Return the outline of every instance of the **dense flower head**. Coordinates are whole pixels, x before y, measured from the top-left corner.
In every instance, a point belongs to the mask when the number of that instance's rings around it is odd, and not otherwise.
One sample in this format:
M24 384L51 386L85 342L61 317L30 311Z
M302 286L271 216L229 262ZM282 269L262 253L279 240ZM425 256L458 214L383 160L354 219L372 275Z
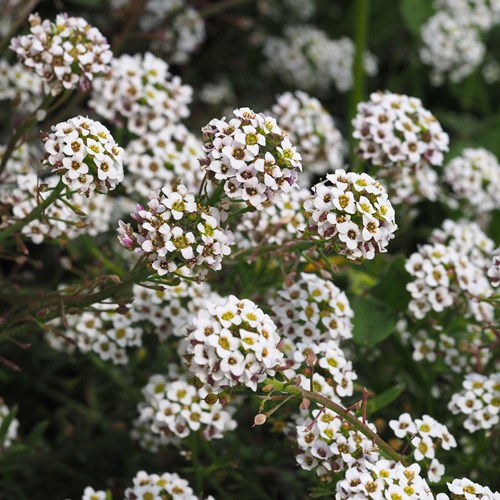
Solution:
M168 442L175 444L180 440L186 438L193 432L201 432L206 440L222 438L226 432L236 429L236 423L232 418L231 409L224 408L221 403L208 404L202 398L197 388L184 376L178 376L174 379L160 375L152 375L143 389L143 400L138 406L139 415L134 424L134 436L139 439L143 447L154 450Z
M304 213L303 204L311 195L308 189L291 190L287 193L283 193L278 200L269 200L263 203L260 210L244 213L237 223L234 233L236 243L239 248L257 247L262 244L273 245L282 245L300 236L307 229L307 219Z
M466 148L460 155L452 159L444 168L444 181L450 186L452 193L466 209L470 210L474 213L485 213L500 208L500 192L498 188L500 184L500 164L494 154L482 148ZM452 199L450 203L456 200Z
M114 189L124 179L123 164L124 150L117 144L106 127L97 121L82 116L78 116L52 126L52 132L43 138L45 154L43 163L51 166L53 172L61 176L63 182L73 190L89 195L93 191L104 193Z
M307 345L334 340L338 342L352 337L352 321L353 313L346 295L333 283L314 274L301 273L296 282L276 292L276 296L269 302L273 312L272 317L278 326L286 341L299 342Z
M488 277L492 286L496 287L500 286L500 247L493 251L492 259L488 267L487 274Z
M491 375L484 375L477 373L471 373L466 375L462 383L462 390L453 395L449 403L448 407L453 414L459 414L465 416L464 427L471 433L475 432L482 429L488 430L493 428L499 423L500 403L500 373L496 372Z
M205 207L197 204L194 195L189 194L186 187L181 184L172 189L164 188L158 193L150 193L151 197L145 207L137 204L137 211L131 214L137 227L137 233L133 230L132 225L119 221L118 234L119 241L125 248L146 256L151 266L160 276L170 273L176 273L182 275L204 277L209 269L220 270L223 257L230 254L234 236L230 231L222 228L221 224L226 215L224 211L220 211L215 207Z
M149 474L144 471L139 471L133 479L133 485L125 490L124 496L124 500L150 499L171 498L177 500L199 500L199 497L195 495L187 480L183 479L176 473Z
M297 174L302 168L301 157L285 132L280 128L275 119L261 113L257 114L248 108L240 108L233 111L233 117L228 122L225 118L212 120L202 129L205 151L208 156L200 161L202 167L215 182L223 183L225 193L229 198L241 200L258 209L267 199L278 198L280 194L289 192L296 185Z
M19 421L14 417L10 422L6 429L4 434L0 440L0 453L2 449L9 448L17 438L18 434ZM0 396L0 427L2 427L5 419L10 415L11 409L6 405Z
M386 251L387 246L397 228L395 221L395 212L382 185L367 174L347 173L342 169L338 169L332 174L326 174L326 180L313 186L314 197L304 203L304 208L310 216L309 221L310 229L323 239L337 245L341 254L352 260L361 259L372 259L378 254Z
M422 163L441 165L443 161L443 153L448 151L449 138L433 114L423 107L421 100L417 98L388 92L375 92L370 95L370 101L358 103L357 114L352 122L354 128L353 137L359 140L358 155L362 158L377 166L383 166L389 164L396 164L402 167L418 166Z
M271 114L275 116L280 125L288 134L292 142L296 144L301 154L304 167L300 177L304 177L309 181L313 175L321 175L343 166L344 146L343 139L330 114L326 111L318 100L302 91L297 91L293 93L287 92L277 97L276 104L272 106Z
M39 75L49 86L54 96L65 89L73 89L78 87L83 90L87 90L90 86L90 82L97 76L107 72L113 56L106 39L97 28L92 27L81 17L70 17L66 14L59 14L53 23L49 20L42 20L38 14L31 14L29 18L31 34L12 38L10 47L17 55L20 61Z
M258 383L263 381L269 375L274 375L275 369L282 361L283 356L278 347L280 340L276 326L269 316L248 299L239 299L232 295L223 302L207 303L205 309L200 311L187 330L186 347L189 368L205 385L208 391L217 393L228 387L244 385L255 391Z
M287 25L284 30L284 38L270 37L266 40L263 49L269 69L274 72L285 82L306 91L314 91L325 92L334 85L341 92L345 92L351 89L353 84L353 68L355 49L353 41L346 37L335 40L329 39L325 32L313 26L307 25ZM377 65L376 60L368 51L364 56L364 71L371 76L377 73Z
M139 139L132 140L125 149L125 165L127 172L124 182L124 187L129 194L135 194L146 198L151 191L158 191L164 187L171 187L180 180L190 191L196 191L200 186L202 175L198 159L203 156L201 142L181 124L172 124L165 127L156 133L148 133Z
M434 0L434 5L437 10L449 12L456 18L466 19L470 24L476 26L482 30L488 30L500 22L500 0Z
M453 495L450 497L454 500L500 500L500 492L493 492L489 487L478 484L465 477L460 479L455 479L451 482L446 483L449 491ZM450 498L447 494L441 493L436 496L436 500L447 500Z
M110 72L103 78L96 79L93 84L93 91L89 104L98 114L137 135L141 136L147 132L158 132L168 125L179 122L182 118L189 116L188 106L192 98L192 87L183 84L179 76L171 76L168 63L148 52L144 54L126 55L113 59Z

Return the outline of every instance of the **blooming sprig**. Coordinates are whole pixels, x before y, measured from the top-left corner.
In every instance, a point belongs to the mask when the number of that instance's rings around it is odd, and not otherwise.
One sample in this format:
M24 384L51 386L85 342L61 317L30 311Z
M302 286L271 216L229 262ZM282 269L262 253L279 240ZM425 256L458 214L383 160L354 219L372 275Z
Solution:
M449 491L452 495L451 498L454 500L500 500L500 492L493 492L489 487L478 484L465 477L460 479L455 479L451 482L446 483ZM450 497L445 493L441 493L436 496L436 500L449 500Z
M472 433L482 429L488 430L497 425L499 421L500 405L500 373L498 372L489 376L476 373L471 373L466 375L462 383L462 390L453 395L449 403L448 407L453 414L465 415L464 428Z
M99 122L82 116L78 116L52 126L52 132L43 138L45 153L43 163L51 166L53 172L61 176L63 182L73 190L89 195L91 191L105 193L116 188L124 179L123 162L124 150L117 144L107 128Z
M221 270L223 256L230 254L233 237L230 231L221 227L222 220L227 216L215 207L207 207L197 204L194 195L188 193L187 188L182 184L173 189L164 188L158 193L151 193L151 198L145 207L137 204L137 211L131 214L137 227L137 232L133 229L131 224L126 224L122 221L119 222L118 237L121 244L127 249L146 256L151 267L161 276L174 272L181 275L203 277L210 270Z
M331 116L316 98L310 96L301 90L293 93L287 92L277 97L276 104L272 106L271 114L275 116L280 125L288 134L291 140L298 148L301 153L304 169L299 177L309 181L314 175L321 175L334 170L343 166L344 146L343 139Z
M0 441L0 452L3 449L9 448L16 439L18 434L19 421L14 417L10 422L6 429L3 437ZM2 427L4 420L8 417L12 410L6 405L0 396L0 427Z
M217 183L222 183L226 197L241 200L259 209L266 200L279 197L282 192L288 193L296 183L297 174L302 168L301 157L284 131L280 128L275 119L261 113L257 114L248 108L240 108L233 111L233 119L212 119L203 129L204 149L208 156L200 161L202 168L209 174L209 178Z
M313 186L314 197L304 203L304 209L310 214L309 223L309 229L328 242L337 245L341 254L352 260L361 259L373 259L377 254L387 251L387 245L394 236L397 226L395 222L395 212L382 185L367 174L359 174L338 169L332 174L327 174L326 180Z
M357 114L352 122L354 128L353 137L359 140L357 153L360 157L376 166L385 166L389 164L394 164L404 167L417 167L422 163L440 166L443 161L443 153L448 151L449 137L433 114L423 107L421 100L417 98L388 92L375 92L370 95L370 101L358 103Z
M141 136L147 132L158 132L170 124L179 122L183 118L190 116L188 107L192 98L192 88L187 85L183 85L180 77L170 75L168 63L148 52L143 55L137 54L133 56L125 54L118 58L113 59L110 71L105 78L99 78L94 81L92 95L89 104L98 114L137 135Z
M31 14L29 18L31 34L12 38L10 48L15 52L22 63L35 72L49 85L52 95L56 95L65 89L74 89L78 87L83 90L88 90L93 79L97 76L107 72L113 56L107 41L97 28L90 26L85 19L78 17L70 17L66 14L59 14L53 23L49 20L42 20L38 14Z
M207 303L206 309L200 311L187 330L186 347L189 368L205 385L207 390L215 393L220 392L225 388L243 385L255 391L258 383L262 382L268 375L273 375L277 366L282 362L283 355L279 349L280 338L276 326L269 316L248 299L239 299L231 294L225 302Z
M488 266L487 275L489 279L492 286L496 287L500 286L500 246L493 252L491 261Z

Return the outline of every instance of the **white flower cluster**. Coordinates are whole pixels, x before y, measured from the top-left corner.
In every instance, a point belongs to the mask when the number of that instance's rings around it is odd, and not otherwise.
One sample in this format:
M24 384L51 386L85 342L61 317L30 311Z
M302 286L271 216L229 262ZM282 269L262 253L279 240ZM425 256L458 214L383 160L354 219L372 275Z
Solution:
M198 11L187 4L186 0L149 0L139 21L140 28L144 31L155 35L150 46L153 50L166 56L166 59L175 64L184 64L188 62L191 56L199 47L205 38L205 23Z
M160 276L170 273L192 276L204 277L209 269L220 270L223 257L230 254L233 237L231 231L221 228L221 223L226 214L215 207L204 207L197 204L194 196L182 184L173 189L163 188L160 193L151 193L151 198L145 208L137 204L137 211L131 214L137 226L137 233L133 230L131 225L119 220L118 235L119 241L125 248L146 256L151 266Z
M455 479L451 482L446 483L449 490L452 494L452 499L461 500L461 499L468 500L500 500L500 492L493 492L489 487L480 485L480 484L474 482L467 478L462 478L460 479ZM447 494L441 493L436 496L436 500L447 500L450 498Z
M66 14L59 14L54 21L42 20L38 14L31 14L29 18L31 34L12 38L10 47L17 55L20 61L35 72L49 85L52 95L56 95L65 89L74 89L78 87L83 90L87 90L96 76L107 73L113 56L108 43L98 29L89 25L85 19L78 17L70 17Z
M448 151L449 137L433 114L424 108L420 99L390 92L375 92L370 95L370 101L358 103L357 114L352 122L354 128L353 137L359 140L357 153L362 158L377 166L397 165L403 167L417 167L422 163L440 166L443 161L443 153Z
M123 181L124 175L122 163L124 151L115 141L107 128L97 121L82 116L78 116L52 126L52 132L43 138L45 155L42 163L51 165L53 172L61 176L63 182L73 190L89 195L94 190L101 193L107 193Z
M188 106L192 99L192 87L183 84L179 76L170 76L168 63L148 52L144 54L124 55L112 60L111 69L105 78L94 79L92 96L89 104L98 114L122 127L126 126L129 131L139 136L151 131L158 132L170 124L179 122L183 118L190 116Z
M208 404L201 397L195 386L184 377L180 376L173 381L162 375L152 375L149 379L148 384L142 389L144 400L138 406L139 417L134 422L135 436L139 437L142 446L149 449L156 449L167 442L177 442L175 438L182 439L188 437L191 433L200 431L207 440L222 438L226 432L234 430L237 424L232 418L232 412L224 408L221 403ZM146 429L146 433L140 434L139 429ZM155 441L153 436L157 436L162 439Z
M484 213L500 208L500 194L498 187L500 184L500 164L494 154L482 148L466 148L461 154L450 161L444 168L444 181L450 186L453 196L457 198L463 205L474 213Z
M500 22L500 0L435 0L434 5L436 9L443 10L449 12L458 18L468 19L469 23L484 30L488 30Z
M41 105L43 98L43 80L36 74L30 71L23 65L18 63L14 64L10 64L5 60L0 60L0 100L7 100L13 102L17 112L29 114L35 111Z
M352 325L351 320L353 313L346 295L333 283L314 274L302 273L297 281L290 286L278 291L275 298L270 301L270 306L273 312L273 319L284 336L285 342L302 343L306 345L318 344L332 340L338 342L352 337Z
M211 120L202 130L205 150L207 158L200 160L203 169L217 182L223 183L224 191L229 198L242 200L258 209L266 199L278 198L280 194L289 192L296 182L297 174L302 168L300 155L292 144L285 132L278 125L275 119L261 113L257 114L248 108L240 108L233 111L234 117L228 121L216 119Z
M460 414L465 416L464 427L471 433L475 432L482 429L488 430L497 425L499 421L500 403L500 373L498 372L488 376L477 373L471 373L466 375L463 381L461 391L453 395L448 407L453 414Z
M385 251L397 228L395 221L395 212L382 185L367 174L347 173L342 169L338 169L332 174L326 174L326 180L313 186L314 197L304 203L304 209L310 216L309 221L310 229L323 239L337 245L341 254L352 260L361 259L373 259L376 255Z
M336 500L365 499L418 499L433 500L434 496L426 482L420 475L420 468L418 464L413 464L407 467L393 461L385 459L381 459L374 463L366 461L356 461L350 464L343 480L337 483Z
M78 193L73 193L64 199L58 199L46 209L42 217L34 220L23 226L22 233L36 244L42 243L45 239L73 239L82 234L96 235L107 231L110 225L113 203L109 197L102 195L95 196L88 198ZM33 161L28 147L24 144L13 152L6 165L6 169L0 178L0 197L4 206L0 220L0 228L14 223L27 215L49 196L60 180L55 174L40 179L33 166ZM0 147L0 159L5 148ZM41 189L42 185L46 188Z
M188 481L182 478L177 473L149 474L144 471L139 471L133 479L133 485L125 490L124 496L124 500L151 499L170 498L177 500L198 500L198 497L194 494L193 490L189 485Z
M406 286L412 297L408 308L415 318L422 319L431 311L439 313L448 308L464 303L467 317L474 317L477 322L493 323L494 311L493 306L484 300L493 294L493 289L488 280L484 268L484 262L489 262L482 254L482 245L488 244L489 238L480 238L483 234L475 224L456 223L445 221L442 230L434 231L431 237L432 244L425 244L416 252L410 256L404 268L415 278ZM469 238L475 234L479 237L475 240Z
M257 211L244 213L237 224L234 233L236 243L239 248L258 247L263 244L270 245L281 245L300 236L307 226L307 220L304 213L303 204L312 195L307 189L291 190L287 193L282 193L281 198L277 200L269 200L263 203L261 209Z
M313 17L316 12L316 6L313 0L258 0L257 6L259 10L264 16L268 17L277 22L284 21L288 22L292 19L303 22L308 20Z
M276 326L269 316L248 299L239 299L232 295L224 302L208 302L205 309L200 311L187 331L186 347L190 370L202 381L209 392L221 392L226 387L244 385L255 391L258 383L262 382L268 375L274 375L276 367L282 362L283 356L278 347L280 340Z
M344 470L349 471L353 463L358 460L366 462L376 463L379 458L379 454L372 441L356 430L335 413L327 408L321 410L315 408L312 412L313 418L305 415L298 417L296 428L296 440L299 450L296 459L302 469L309 470L315 470L318 476L325 476L333 472L338 473ZM376 432L375 426L368 422L370 429Z
M397 420L392 420L388 423L395 435L400 439L409 438L413 449L413 457L418 462L426 460L430 460L427 475L429 481L435 483L439 482L445 471L444 466L435 458L436 452L440 447L447 451L458 446L456 440L449 432L446 426L440 423L428 415L423 415L421 419L418 418L414 419L407 413L402 413Z
M318 100L302 91L297 91L293 93L287 92L277 97L277 102L272 108L271 114L275 116L280 125L288 134L291 140L300 150L304 167L302 173L305 181L309 181L313 175L321 175L342 167L345 146L342 137L331 116L322 106Z
M492 286L496 287L500 286L500 246L493 253L492 259L490 263L487 271L487 275L489 279Z
M284 38L270 37L266 40L263 49L269 69L274 72L287 83L307 91L317 90L321 92L326 92L334 85L339 92L345 92L351 89L353 84L353 68L355 48L351 39L345 37L338 40L330 40L324 32L312 26L291 26L284 27ZM364 63L365 72L371 76L377 73L377 64L375 58L370 54L366 52Z
M15 418L13 418L8 426L5 431L5 434L2 440L0 440L0 451L3 449L9 448L12 444L17 438L18 434L19 421ZM11 411L0 396L0 427L2 427L4 421L9 415Z
M158 191L164 187L170 188L180 180L190 191L198 190L202 177L202 173L199 163L199 158L203 156L201 142L180 123L168 125L155 134L147 133L142 138L133 140L127 146L125 152L125 166L127 170L127 174L123 183L127 193L147 197L151 191Z
M235 98L235 96L232 82L226 77L222 75L218 75L215 80L204 83L203 86L198 93L198 98L203 102L214 106L232 102Z

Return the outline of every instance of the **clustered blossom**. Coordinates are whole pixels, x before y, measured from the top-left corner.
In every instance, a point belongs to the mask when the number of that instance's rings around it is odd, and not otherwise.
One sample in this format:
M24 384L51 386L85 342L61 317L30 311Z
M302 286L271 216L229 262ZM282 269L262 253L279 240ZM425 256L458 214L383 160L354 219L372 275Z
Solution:
M461 154L450 161L444 168L444 180L450 187L454 197L458 199L466 208L472 209L472 212L481 213L486 213L496 209L500 208L500 192L498 188L500 184L500 164L494 154L482 148L466 148Z
M489 376L484 375L477 373L471 373L466 375L463 381L461 391L453 395L448 407L453 414L465 415L464 428L472 433L482 429L488 430L497 425L499 421L500 403L500 373L496 372Z
M0 440L0 451L3 449L9 448L12 444L17 438L18 434L19 421L15 418L13 418L5 430L4 438ZM11 410L4 402L0 396L0 427L2 427L4 420L10 415Z
M413 451L413 456L415 461L419 462L423 461L428 462L427 471L427 476L429 481L435 483L440 481L445 471L444 466L435 458L436 452L440 447L444 450L449 450L457 446L456 440L449 432L446 426L440 423L428 415L423 415L421 419L418 418L414 419L407 413L402 413L397 420L390 420L389 425L395 434L400 439L409 438Z
M285 342L302 343L306 345L317 344L332 340L339 342L352 337L352 321L353 313L346 295L333 283L314 274L302 273L297 281L290 286L284 288L276 293L276 297L270 302L273 313L273 318L285 338Z
M417 98L388 92L375 92L370 95L370 101L358 103L357 114L353 120L353 137L359 140L358 155L372 164L378 166L385 166L395 164L402 167L412 167L417 168L422 163L440 166L443 161L443 153L448 151L449 137L433 114L423 107L421 100Z
M494 307L485 300L494 293L484 270L484 245L494 245L474 223L457 223L445 221L441 230L434 231L431 237L432 243L423 245L408 258L405 268L414 279L406 286L412 297L409 304L409 310L415 318L422 319L431 311L439 313L453 306L458 307L462 304L465 309L464 313L466 317L474 317L477 322L492 323L494 318ZM475 234L476 238L470 239Z
M480 484L474 482L467 478L462 478L460 479L455 479L451 482L446 483L449 491L452 495L451 498L454 500L500 500L500 492L493 492L489 487L480 485ZM447 500L450 498L446 493L441 493L436 496L436 500Z
M262 244L271 245L283 245L292 240L301 236L307 227L307 219L304 213L303 204L311 195L310 190L301 189L291 191L287 193L282 193L281 198L277 200L269 200L263 203L259 211L245 212L236 225L234 233L236 243L239 248L257 247Z
M139 136L149 132L158 132L170 124L176 123L189 115L188 107L192 98L192 88L187 85L183 85L180 77L170 75L168 64L147 51L146 54L126 55L113 59L110 72L105 77L96 79L93 84L93 91L89 105L101 116L113 122L120 127L125 127L131 132Z
M447 11L459 18L468 19L469 23L483 30L489 30L500 22L500 0L436 0L434 2L436 9Z
M205 309L200 311L187 331L186 348L190 370L204 383L208 391L216 393L221 392L225 387L246 386L255 391L258 383L262 382L266 377L275 373L275 369L282 361L283 356L279 349L280 338L276 326L269 316L248 299L239 299L232 295L225 302L207 303Z
M30 71L23 65L18 63L14 64L10 64L5 60L0 60L0 100L7 100L14 103L16 112L28 114L33 112L41 105L43 98L43 80L36 74Z
M278 198L280 194L289 192L296 183L297 173L302 169L301 157L284 131L279 127L274 118L261 113L257 114L248 108L240 108L233 111L234 117L226 122L226 118L212 120L202 129L205 151L208 156L200 161L202 168L217 182L223 184L224 192L229 198L241 200L257 208L261 207L262 203L271 198Z
M332 174L326 174L326 180L313 186L314 197L304 203L304 208L309 215L309 229L325 240L337 246L341 254L352 260L361 259L373 259L376 255L385 251L397 228L395 221L395 212L382 185L365 173L359 174L338 169Z
M324 32L312 26L306 25L289 25L284 28L284 38L270 37L265 41L263 52L267 59L267 65L270 71L276 72L277 76L286 82L303 90L325 92L329 90L333 85L341 92L345 92L351 89L353 84L353 68L355 49L353 41L346 37L335 40L329 39ZM364 71L371 76L377 73L377 66L376 59L369 53L364 54Z
M305 179L309 180L315 175L321 175L334 170L343 166L344 146L343 139L331 116L322 106L319 100L301 91L296 91L295 93L287 92L277 97L277 102L273 105L271 113L275 116L280 125L288 134L292 142L296 144L301 153L304 169L302 173Z
M119 221L118 237L121 244L127 249L146 256L151 266L160 276L170 273L175 273L187 276L204 277L209 269L221 270L223 257L230 254L233 237L231 231L221 228L221 223L226 214L215 207L206 207L197 204L194 196L188 193L187 188L181 184L171 189L165 188L159 193L151 193L151 198L145 207L137 204L137 211L131 214L137 226L137 233L132 229L132 225Z
M500 247L494 250L492 255L492 259L488 267L487 274L488 277L492 286L496 287L500 286Z
M201 397L197 388L184 377L180 376L175 379L169 379L162 375L152 375L149 379L148 384L142 389L144 401L138 405L139 416L134 423L134 433L140 440L142 447L157 449L159 445L168 442L176 443L179 439L187 438L191 433L200 431L207 440L223 438L224 433L234 430L237 424L232 418L230 409L224 408L221 403L208 404ZM141 433L140 429L144 429L146 433ZM159 436L160 440L154 439Z
M15 52L22 63L40 76L50 87L52 95L56 95L65 89L74 89L78 87L83 90L87 90L96 76L107 73L113 56L106 39L97 28L92 27L81 17L70 17L66 14L59 14L53 23L49 20L42 20L38 14L31 14L29 18L31 34L12 38L10 48Z
M115 141L107 128L97 121L82 116L78 116L52 126L52 132L43 138L45 154L43 163L51 166L53 172L61 176L63 182L73 190L89 195L94 190L101 193L105 193L116 188L118 184L122 182L124 177L123 166L123 159L124 151Z
M164 187L170 188L181 179L183 184L191 191L198 190L201 182L202 172L199 166L199 158L203 156L201 142L181 124L171 124L154 134L149 133L138 139L132 140L128 145L125 151L125 165L127 172L123 185L128 193L145 197L152 191L158 191Z

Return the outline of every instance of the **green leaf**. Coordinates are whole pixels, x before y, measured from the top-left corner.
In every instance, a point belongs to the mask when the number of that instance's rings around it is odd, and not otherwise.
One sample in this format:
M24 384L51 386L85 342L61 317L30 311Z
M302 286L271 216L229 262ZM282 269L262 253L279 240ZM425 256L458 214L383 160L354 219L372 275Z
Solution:
M433 13L433 9L430 0L401 0L400 5L400 11L406 28L414 35L418 37L420 36L420 27Z
M14 406L9 413L3 420L0 426L0 443L3 443L10 425L16 416L18 411L18 407Z
M358 298L351 304L354 312L353 327L353 338L354 342L364 345L374 345L379 343L389 336L394 330L398 319L398 315L395 310L383 303L369 296Z
M406 383L401 383L368 400L367 405L367 413L372 414L378 411L387 406L399 397L406 388Z
M45 420L38 422L29 435L24 441L26 444L31 446L37 443L45 431L49 424L49 420Z

